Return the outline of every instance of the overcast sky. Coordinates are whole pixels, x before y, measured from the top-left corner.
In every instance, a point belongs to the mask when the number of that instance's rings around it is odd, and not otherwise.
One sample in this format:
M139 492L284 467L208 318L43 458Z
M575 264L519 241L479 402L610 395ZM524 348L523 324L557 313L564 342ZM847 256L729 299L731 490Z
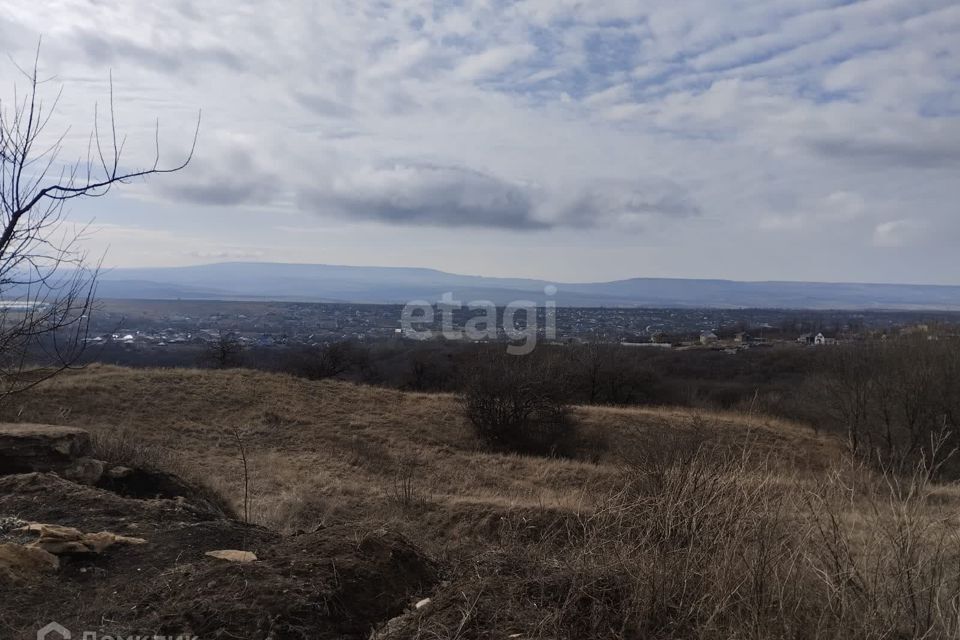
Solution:
M162 152L173 163L189 144L197 110L204 112L195 162L182 174L160 177L72 207L73 220L97 220L90 249L107 252L108 266L154 266L244 260L431 267L459 273L586 281L645 276L960 284L960 4L955 0L647 0L409 1L157 2L5 0L0 15L0 46L19 64L29 64L42 34L41 65L51 97L62 84L64 95L51 131L71 126L69 160L85 149L95 102L106 100L112 70L119 128L129 135L127 161L131 167L153 157L153 120L159 117ZM0 97L13 96L14 66L4 59Z

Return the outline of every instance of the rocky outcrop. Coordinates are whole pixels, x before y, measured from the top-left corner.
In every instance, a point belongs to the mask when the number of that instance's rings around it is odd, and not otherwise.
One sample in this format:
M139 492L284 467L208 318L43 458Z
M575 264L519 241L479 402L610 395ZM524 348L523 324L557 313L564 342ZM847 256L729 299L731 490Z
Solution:
M63 478L84 485L95 486L127 497L147 499L185 499L196 507L214 512L219 516L232 516L233 512L229 503L202 485L188 481L174 474L155 469L124 466L117 460L106 462L93 458L90 433L81 428L38 424L0 423L0 477L38 473L54 473Z
M88 457L91 451L90 434L84 429L61 426L34 424L0 423L0 473L7 474L35 471L45 471L60 467L78 458Z
M94 484L99 481L106 467L105 463L90 458L91 448L90 434L86 430L72 427L34 424L0 423L0 476L33 472L55 472L64 477L85 484Z

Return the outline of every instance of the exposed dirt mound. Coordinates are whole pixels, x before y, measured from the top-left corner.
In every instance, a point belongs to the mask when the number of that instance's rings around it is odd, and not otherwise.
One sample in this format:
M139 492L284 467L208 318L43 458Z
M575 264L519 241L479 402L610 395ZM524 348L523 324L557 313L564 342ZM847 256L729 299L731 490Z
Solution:
M189 482L172 473L144 468L125 468L123 474L104 474L95 486L129 498L150 499L183 499L196 506L221 516L231 517L235 515L227 501L206 487Z
M196 635L202 638L287 639L316 638L367 638L371 629L394 616L432 589L437 580L435 566L400 536L386 531L361 532L347 527L336 527L286 538L268 530L221 517L217 511L182 500L129 498L103 489L76 484L52 474L31 474L0 477L0 519L68 526L86 532L106 531L146 539L146 544L112 546L100 555L61 556L59 571L39 573L29 584L0 577L0 638L34 638L37 629L54 619L75 632L94 631L111 635ZM258 561L242 564L206 556L208 551L227 549L254 551ZM30 534L11 527L0 528L0 543L24 544Z

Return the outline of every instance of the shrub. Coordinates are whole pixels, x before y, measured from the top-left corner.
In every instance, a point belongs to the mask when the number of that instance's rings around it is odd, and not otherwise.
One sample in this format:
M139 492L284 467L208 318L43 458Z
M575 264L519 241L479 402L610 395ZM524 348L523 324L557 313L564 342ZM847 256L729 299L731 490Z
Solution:
M817 578L810 586L830 595L822 599L821 620L852 638L956 638L960 627L960 541L955 523L956 511L937 502L937 492L956 490L954 486L938 487L931 482L929 471L921 460L911 471L889 470L877 474L864 464L835 469L813 490L806 494L808 517L813 526L807 558L810 572Z
M493 450L535 455L570 456L575 432L575 424L570 414L562 380L550 364L523 357L489 352L475 362L465 375L460 399L465 415L482 441Z

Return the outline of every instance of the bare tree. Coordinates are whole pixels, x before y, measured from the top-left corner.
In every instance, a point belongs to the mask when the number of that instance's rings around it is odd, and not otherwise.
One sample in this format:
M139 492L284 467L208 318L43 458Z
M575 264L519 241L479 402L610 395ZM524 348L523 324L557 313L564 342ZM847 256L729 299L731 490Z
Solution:
M329 344L305 347L294 351L286 358L285 368L297 375L313 380L318 380L337 377L350 371L357 367L363 368L367 356L366 352L346 340Z
M871 414L876 387L875 371L876 349L870 345L863 348L844 347L828 354L822 386L824 408L831 419L845 430L848 452L859 455L866 444L865 436L872 423Z
M956 453L958 445L957 420L960 409L960 347L951 341L933 342L922 339L899 339L833 349L824 354L824 375L818 382L824 409L831 424L846 431L849 452L865 458L889 471L912 473L919 462L931 475L940 472ZM950 473L956 473L957 467L951 463Z
M0 102L0 399L26 389L78 363L85 346L100 264L91 260L82 246L88 227L67 225L65 204L69 199L105 196L114 185L155 174L170 173L183 169L191 161L199 132L199 116L190 151L180 163L161 167L159 147L159 122L154 133L155 152L152 164L137 168L123 166L122 159L126 137L118 137L114 111L112 75L110 79L109 116L102 131L99 110L95 109L93 127L88 139L85 159L64 163L60 157L70 128L50 136L48 129L63 90L58 90L50 103L45 102L40 92L50 80L41 79L38 72L39 47L31 69L17 68L26 83L26 93L19 93L15 85L12 104Z
M243 364L245 348L243 343L235 333L219 330L217 338L210 342L205 352L201 357L201 364L217 369L223 369L238 368Z

